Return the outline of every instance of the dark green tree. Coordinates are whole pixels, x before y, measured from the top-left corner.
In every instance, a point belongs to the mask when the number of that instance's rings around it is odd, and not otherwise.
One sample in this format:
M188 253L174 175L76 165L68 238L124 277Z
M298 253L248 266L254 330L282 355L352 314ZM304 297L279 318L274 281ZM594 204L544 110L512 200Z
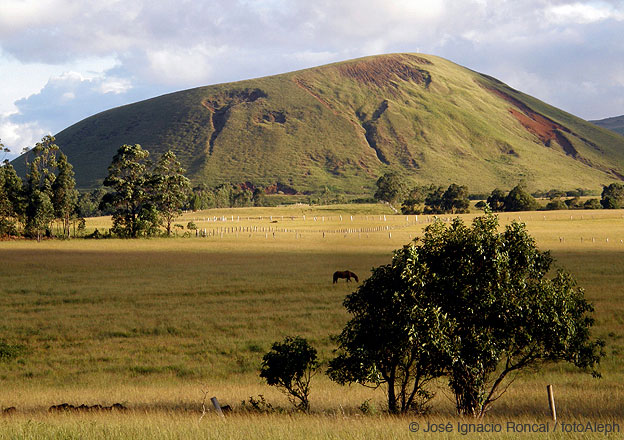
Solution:
M171 236L171 223L182 213L182 209L186 203L190 192L190 181L184 175L185 171L175 155L172 151L168 151L162 155L157 164L153 174L153 180L152 187L155 206L166 227L167 235Z
M153 192L150 186L151 177L148 172L149 162L149 152L142 149L140 145L124 145L119 148L108 169L108 175L103 182L104 186L110 187L112 191L103 197L100 209L111 208L113 221L113 232L122 237L136 238L145 233L145 227L149 222L141 221L142 210L150 211L151 197Z
M585 371L597 374L595 369L603 354L604 342L590 338L593 308L571 277L561 270L551 278L547 277L553 261L549 253L539 251L523 224L514 222L498 233L498 219L491 213L474 220L472 227L467 227L458 217L448 227L440 220L427 227L423 238L404 248L400 253L402 264L385 267L387 281L376 283L381 300L374 303L375 309L368 305L374 298L351 295L345 302L354 317L347 325L339 338L339 350L345 351L329 365L331 369L345 373L341 381L364 380L382 372L380 366L370 369L366 361L375 351L368 348L387 334L392 335L381 344L391 357L394 352L404 354L406 341L420 351L422 346L430 347L435 356L427 357L423 372L434 377L443 370L454 393L458 414L482 417L519 372L548 363L563 361L568 362ZM411 314L401 313L384 302L392 304L400 298ZM362 320L370 313L379 317L365 325ZM375 322L379 323L377 333L373 329ZM416 357L413 362L424 362Z
M427 196L435 187L431 185L432 186L417 186L413 188L408 192L407 197L403 202L401 208L401 212L406 215L413 214L419 214L423 213L425 200Z
M71 216L75 213L78 197L78 193L75 187L75 182L73 168L71 164L67 161L67 157L61 153L57 162L58 173L52 185L52 201L54 208L55 217L61 220L63 227L63 236L69 239L70 233L70 224Z
M101 211L99 207L102 200L105 194L104 190L98 187L97 189L87 192L79 194L77 204L77 212L79 216L83 218L88 217L93 217L98 216L105 215L103 211Z
M493 212L500 212L505 210L505 200L506 196L504 192L496 187L487 199L487 203L490 207Z
M469 207L468 190L467 186L462 186L452 183L442 196L442 208L444 213L456 214L469 212Z
M376 182L377 189L374 195L375 199L393 204L402 199L405 192L405 185L402 178L395 172L386 172Z
M539 206L537 202L533 196L526 191L522 185L518 185L512 189L505 198L504 205L506 211L532 211L537 210Z
M384 385L387 390L388 412L395 413L413 411L419 413L425 412L427 402L434 396L426 387L431 380L443 375L447 349L445 335L449 330L444 328L446 321L437 307L426 303L426 295L405 275L410 273L412 263L409 259L411 252L408 246L395 252L392 263L373 269L371 277L364 281L355 292L347 296L343 304L352 317L338 337L338 355L329 363L328 376L340 384L357 383L375 388Z
M424 212L427 214L439 214L444 212L444 200L443 198L445 191L442 187L433 187L425 199L425 208Z
M583 205L583 209L600 209L603 207L602 206L599 200L595 198L591 198L586 201Z
M287 395L291 403L298 409L305 412L309 411L310 406L309 402L310 384L311 379L319 368L319 363L317 359L317 351L302 337L287 337L281 342L275 342L269 352L264 355L261 368L260 377L265 379L269 385L277 387Z
M28 234L40 241L43 235L49 233L49 226L54 217L54 208L49 196L46 192L35 188L29 195L28 204L26 210Z
M414 268L409 277L426 292L427 303L440 308L441 315L446 317L450 330L445 336L450 346L447 370L451 388L455 395L458 414L482 417L506 388L503 383L514 373L549 362L566 361L584 370L593 372L602 355L603 341L590 339L589 330L593 323L591 315L593 308L584 298L583 290L576 288L574 280L566 273L559 270L553 278L547 278L553 261L549 253L539 251L523 224L514 222L499 233L497 217L490 214L475 219L472 227L466 227L460 219L455 219L449 228L440 221L427 228L420 245L411 247Z
M0 236L11 235L15 235L18 233L17 224L24 213L25 206L23 196L22 181L18 176L13 167L7 160L0 167Z
M559 198L553 198L555 199L550 200L545 207L546 210L563 210L568 209L568 205L562 200Z
M624 184L614 183L603 187L600 203L604 209L620 209L624 207Z

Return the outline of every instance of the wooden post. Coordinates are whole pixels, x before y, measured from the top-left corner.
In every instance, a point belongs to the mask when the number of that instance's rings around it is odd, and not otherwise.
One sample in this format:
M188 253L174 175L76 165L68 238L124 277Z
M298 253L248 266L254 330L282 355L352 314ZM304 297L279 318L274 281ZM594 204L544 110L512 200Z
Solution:
M220 405L216 397L212 397L211 400L212 403L218 415L219 415L222 417L224 417L224 415Z
M547 390L550 408L553 421L556 422L557 417L556 416L556 410L554 398L553 389L552 385L547 385Z

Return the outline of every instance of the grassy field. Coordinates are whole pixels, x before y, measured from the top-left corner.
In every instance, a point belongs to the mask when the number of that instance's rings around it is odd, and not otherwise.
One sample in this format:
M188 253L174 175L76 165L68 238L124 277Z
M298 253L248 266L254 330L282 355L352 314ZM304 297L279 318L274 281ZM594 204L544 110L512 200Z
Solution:
M389 262L392 251L420 234L433 217L391 215L382 205L314 207L300 206L219 210L185 214L177 223L195 222L202 233L187 238L128 240L13 241L0 243L0 340L24 346L17 360L0 364L0 407L17 406L16 415L0 417L0 438L412 438L419 435L409 431L410 418L384 416L384 390L337 386L321 374L313 380L311 416L290 414L287 399L258 379L259 362L272 343L288 335L302 335L318 348L323 361L330 358L333 345L329 335L338 333L348 318L340 303L355 285L331 284L332 272L349 268L365 279L372 267ZM611 423L615 419L624 430L624 374L621 370L624 354L624 210L502 214L502 225L514 219L524 221L542 249L551 249L559 265L572 273L596 307L594 334L606 340L607 355L601 365L602 379L593 379L561 364L522 375L493 409L484 423L505 423L548 423L547 384L554 384L560 421ZM421 425L452 422L455 429L448 437L466 437L457 432L457 422L468 423L455 417L452 396L443 382L439 383L430 418L414 419ZM129 409L123 413L52 415L46 408L65 402L80 405L123 403ZM199 423L203 393L233 406L236 413L221 421L211 413ZM244 413L240 402L261 394L284 413L266 415ZM110 218L89 219L88 230L108 227ZM588 438L580 434L556 432L555 438ZM363 415L359 407L367 401L372 414ZM510 434L519 437L540 434ZM464 215L467 222L475 215Z

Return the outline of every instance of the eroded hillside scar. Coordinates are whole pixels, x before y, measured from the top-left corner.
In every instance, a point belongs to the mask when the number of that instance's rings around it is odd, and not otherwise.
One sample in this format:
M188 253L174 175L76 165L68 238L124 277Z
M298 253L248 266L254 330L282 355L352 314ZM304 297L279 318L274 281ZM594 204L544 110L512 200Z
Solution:
M397 80L412 82L428 88L432 81L431 74L426 70L414 67L406 62L407 60L421 64L429 65L433 63L419 57L406 57L399 55L385 57L382 59L362 60L344 64L337 67L338 71L344 76L369 85L374 85L379 88L388 90L398 88Z
M223 95L205 99L200 103L211 112L211 123L213 132L209 140L209 155L213 154L215 142L223 130L230 115L231 109L235 106L244 103L250 103L262 98L269 96L263 91L259 89L246 89L244 90L236 90L230 91Z
M331 111L334 115L338 116L338 112L330 106L330 104L322 99L319 95L312 90L311 86L308 85L303 79L293 78L293 82L300 88L310 95L316 100L324 107Z
M488 88L488 90L511 104L516 108L509 108L510 114L526 129L538 137L545 146L551 147L553 141L557 142L566 154L576 159L580 158L578 152L569 140L564 134L570 132L567 128L536 112L525 104L509 95L497 89L492 88Z
M389 165L389 161L383 152L379 147L377 143L377 128L376 123L388 107L388 101L384 100L377 108L373 114L372 118L370 120L366 120L366 115L358 112L355 113L361 123L362 127L365 131L365 138L370 148L374 150L378 159L384 164Z

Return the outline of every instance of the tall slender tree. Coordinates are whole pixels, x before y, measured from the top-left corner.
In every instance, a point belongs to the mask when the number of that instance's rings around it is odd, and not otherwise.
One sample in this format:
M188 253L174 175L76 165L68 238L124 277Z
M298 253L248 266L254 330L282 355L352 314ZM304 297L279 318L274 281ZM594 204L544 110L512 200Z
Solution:
M157 164L152 177L153 185L153 193L155 205L165 225L168 237L171 233L171 224L182 212L182 208L187 201L190 190L190 181L184 175L185 170L182 167L175 154L171 151L167 151L161 157Z
M57 165L58 169L58 174L52 186L52 201L56 218L61 220L63 227L63 235L68 239L70 235L70 219L76 208L78 195L75 185L74 174L72 165L68 162L67 157L61 153L59 157Z
M55 139L52 135L47 135L28 153L27 160L28 172L26 176L25 192L26 204L25 214L26 218L26 234L37 237L40 241L43 230L49 230L50 224L54 218L54 209L49 209L53 195L52 186L56 178L57 160L57 155L59 148L55 143ZM29 162L28 158L32 158Z

